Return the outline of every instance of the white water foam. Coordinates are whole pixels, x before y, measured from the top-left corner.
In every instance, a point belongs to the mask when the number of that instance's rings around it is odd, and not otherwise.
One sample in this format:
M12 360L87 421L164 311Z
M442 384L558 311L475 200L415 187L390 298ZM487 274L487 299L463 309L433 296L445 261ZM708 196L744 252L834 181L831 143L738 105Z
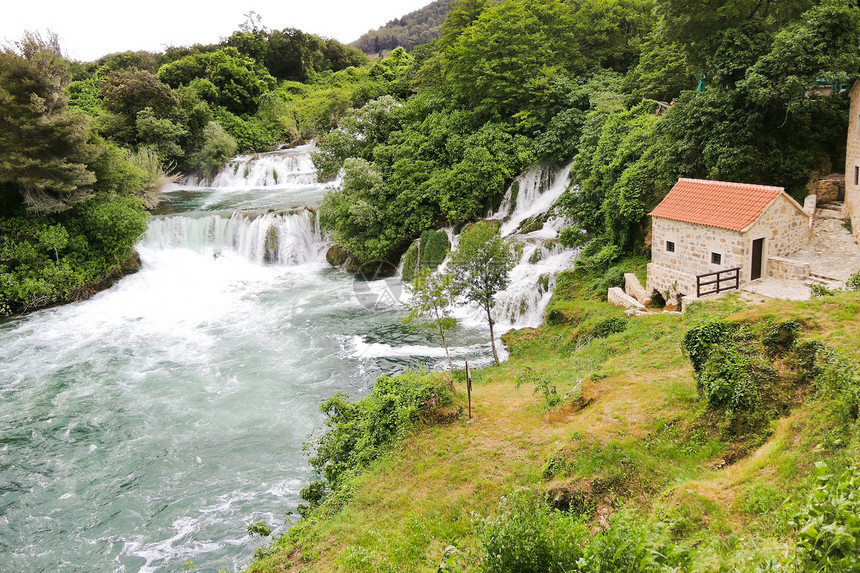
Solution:
M572 163L560 168L555 168L544 165L538 165L531 168L516 178L514 182L508 189L497 212L491 215L490 219L497 219L503 221L500 231L503 236L510 236L516 233L521 223L530 218L546 214L569 186ZM518 187L515 206L514 203L514 187Z
M180 183L182 189L200 188L231 189L260 189L317 184L317 172L310 155L316 148L311 144L284 151L266 153L255 156L238 156L230 160L212 181L208 182L198 177L191 177Z
M220 215L192 216L176 216L153 218L141 245L149 249L162 250L179 248L188 249L198 253L210 251L216 256L226 251L232 251L250 261L260 264L266 263L291 266L321 261L326 245L320 229L316 212L306 209L297 213L279 214L253 214L238 212L229 217Z

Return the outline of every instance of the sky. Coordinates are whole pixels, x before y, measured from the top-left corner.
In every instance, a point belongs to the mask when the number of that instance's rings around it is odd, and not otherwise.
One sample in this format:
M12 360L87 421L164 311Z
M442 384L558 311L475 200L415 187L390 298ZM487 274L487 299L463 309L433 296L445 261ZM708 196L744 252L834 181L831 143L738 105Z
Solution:
M252 10L262 17L262 24L271 29L295 28L348 43L355 40L366 31L380 27L389 21L429 4L432 0L256 0L241 3L212 0L206 2L175 0L139 0L130 2L95 0L44 0L38 1L16 0L4 6L0 20L0 42L7 44L20 39L25 31L38 31L44 36L48 29L58 34L63 53L69 58L84 61L93 61L106 54L130 50L145 50L158 52L171 45L212 44L229 35L246 19L244 15Z

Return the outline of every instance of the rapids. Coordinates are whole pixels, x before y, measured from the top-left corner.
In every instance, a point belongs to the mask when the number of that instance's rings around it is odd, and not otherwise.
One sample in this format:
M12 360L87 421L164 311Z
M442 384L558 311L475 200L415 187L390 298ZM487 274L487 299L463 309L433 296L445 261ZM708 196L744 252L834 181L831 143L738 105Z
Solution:
M281 533L294 518L283 515L299 503L298 491L314 477L301 446L320 423L319 403L338 391L358 397L368 392L377 376L416 367L445 368L445 355L433 335L407 331L395 305L367 304L368 294L376 301L400 297L398 280L362 282L325 264L326 239L320 231L315 210L326 189L316 181L307 148L236 159L210 183L189 179L173 187L138 247L143 269L89 300L0 323L0 571L177 571L192 563L195 571L242 570L263 541L247 536L246 525L263 520ZM533 191L521 192L516 205L497 215L523 251L510 288L498 298L499 333L523 325L536 326L549 299L555 272L569 264L575 254L552 242L552 228L517 236L516 228L524 219L547 211L567 174L537 169ZM451 334L452 357L481 365L491 360L483 316L470 308L459 308L464 325Z

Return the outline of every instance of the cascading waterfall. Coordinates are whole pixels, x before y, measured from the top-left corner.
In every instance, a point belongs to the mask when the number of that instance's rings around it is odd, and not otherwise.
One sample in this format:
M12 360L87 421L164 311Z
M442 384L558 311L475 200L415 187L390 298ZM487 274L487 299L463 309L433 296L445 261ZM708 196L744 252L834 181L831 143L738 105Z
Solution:
M198 177L192 177L180 183L183 188L195 188L260 189L300 185L313 185L317 183L316 170L309 153L315 149L312 145L305 145L288 150L261 154L257 156L239 156L229 161L226 165L210 183Z
M178 216L154 218L141 244L144 248L160 250L172 248L185 248L199 253L209 251L216 255L226 251L231 251L252 262L264 264L296 265L320 261L326 245L321 234L316 212L308 208L296 213L278 214L271 213L255 214L236 212L230 216L210 215L200 217Z
M498 211L492 214L489 218L503 221L500 231L503 236L510 236L516 233L524 222L547 215L552 207L569 186L572 163L560 168L544 165L534 166L516 178L506 192Z
M569 186L571 165L560 167L537 165L516 178L507 191L499 208L490 218L502 221L500 232L514 244L520 259L510 273L510 285L496 295L496 304L492 312L497 335L513 329L539 326L543 319L543 314L552 296L557 274L570 266L581 251L564 247L557 242L558 231L566 226L566 218L551 215L552 207ZM485 311L473 306L454 309L454 313L464 324L477 325L486 323ZM523 223L534 222L527 233L518 232Z

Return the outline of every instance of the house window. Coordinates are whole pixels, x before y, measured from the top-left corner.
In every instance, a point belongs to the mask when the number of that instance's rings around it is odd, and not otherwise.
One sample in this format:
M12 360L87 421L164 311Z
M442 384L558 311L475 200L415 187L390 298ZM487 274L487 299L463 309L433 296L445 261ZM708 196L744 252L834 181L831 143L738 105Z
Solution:
M720 253L712 252L711 255L711 264L718 265L720 265L722 257Z
M675 243L672 241L666 241L666 251L669 252L674 253L675 251Z

